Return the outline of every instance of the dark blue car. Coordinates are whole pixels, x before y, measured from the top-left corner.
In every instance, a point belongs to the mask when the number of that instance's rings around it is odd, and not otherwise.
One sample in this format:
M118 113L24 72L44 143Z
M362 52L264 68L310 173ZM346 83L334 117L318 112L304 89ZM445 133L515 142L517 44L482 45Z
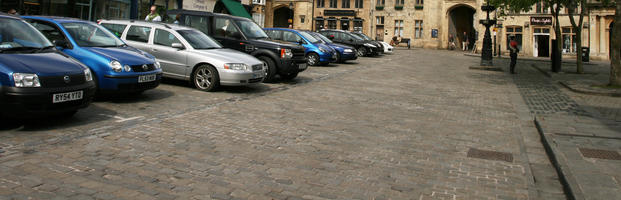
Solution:
M77 110L88 106L96 89L90 69L76 60L59 51L39 32L32 26L20 18L0 14L0 116L14 118L29 118L52 114L73 115Z
M344 63L348 60L356 60L357 56L355 48L345 45L334 43L329 39L321 34L317 33L318 32L305 31L317 39L322 41L325 44L331 47L337 51L337 57L336 62L340 63Z
M300 43L305 49L305 53L308 66L320 65L324 65L336 61L337 57L335 50L328 46L324 44L319 40L313 37L304 31L300 31L292 29L280 28L264 28L264 29L270 38L294 43Z
M159 85L161 78L162 71L154 56L142 51L127 45L120 39L103 27L95 23L78 19L57 17L25 16L24 18L29 22L51 41L58 45L60 50L78 60L86 65L92 70L99 92L107 92L140 93L146 90L155 88Z

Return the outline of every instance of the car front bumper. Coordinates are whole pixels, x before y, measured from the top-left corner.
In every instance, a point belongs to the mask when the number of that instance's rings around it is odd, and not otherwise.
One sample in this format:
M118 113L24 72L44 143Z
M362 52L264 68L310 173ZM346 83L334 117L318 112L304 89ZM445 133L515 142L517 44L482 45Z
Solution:
M157 71L138 73L133 73L129 75L104 75L104 78L98 79L98 88L100 92L109 93L126 93L137 92L152 89L158 87L161 81L162 75L161 69ZM146 75L155 75L156 77L154 81L142 82L141 84L138 77Z
M251 72L245 71L224 70L220 70L222 71L219 71L220 85L231 86L236 86L254 84L260 83L262 82L265 75L265 71L263 70L259 70Z
M2 115L17 118L24 118L35 117L74 111L88 106L91 102L96 89L94 82L90 81L79 85L65 87L51 88L28 88L6 87L0 87L0 108L2 111ZM53 103L54 94L72 92L83 91L82 99L57 103Z

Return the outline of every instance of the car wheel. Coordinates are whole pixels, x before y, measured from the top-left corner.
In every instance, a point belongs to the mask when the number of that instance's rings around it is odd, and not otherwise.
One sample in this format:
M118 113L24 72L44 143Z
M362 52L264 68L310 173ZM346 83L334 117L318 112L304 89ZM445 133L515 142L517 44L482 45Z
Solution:
M200 90L205 91L212 91L218 86L219 82L219 76L217 70L213 67L209 65L199 65L194 71L192 75L192 81L195 87Z
M307 58L307 62L308 66L313 66L317 65L320 61L320 60L319 56L315 53L310 53L306 56Z
M266 56L261 56L257 58L262 61L262 62L266 64L267 68L265 72L265 76L263 82L264 82L268 83L273 81L276 73L276 65L274 61L270 58Z
M281 78L285 80L290 80L295 78L296 76L297 78L298 72L294 72L296 73L292 73L285 75L281 75Z
M367 49L365 47L361 47L357 49L357 55L358 57L362 57L366 55L367 53Z
M336 58L335 62L340 63L342 62L341 58L340 53L336 53Z

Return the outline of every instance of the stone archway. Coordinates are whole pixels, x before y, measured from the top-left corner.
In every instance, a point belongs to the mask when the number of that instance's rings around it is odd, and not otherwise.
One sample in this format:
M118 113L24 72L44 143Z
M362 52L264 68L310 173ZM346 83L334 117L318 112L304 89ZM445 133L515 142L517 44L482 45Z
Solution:
M282 6L274 9L273 18L273 27L278 27L285 28L290 27L288 26L293 24L288 22L290 21L289 20L293 21L293 10L286 6Z
M472 48L475 43L476 39L476 35L474 25L474 15L477 10L468 5L464 4L460 4L450 7L447 12L448 20L448 29L447 42L453 34L457 46L462 48L462 42L468 40L468 49L472 49ZM464 37L464 31L467 34Z

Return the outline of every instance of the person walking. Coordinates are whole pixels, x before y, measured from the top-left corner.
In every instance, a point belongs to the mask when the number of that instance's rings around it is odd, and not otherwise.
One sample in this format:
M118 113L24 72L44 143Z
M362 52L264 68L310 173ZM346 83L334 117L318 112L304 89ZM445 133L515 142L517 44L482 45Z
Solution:
M147 15L145 19L145 21L160 22L162 21L162 19L160 15L156 12L157 10L157 6L153 5L150 8L150 14Z
M515 67L518 54L519 50L518 47L518 43L514 40L513 39L510 43L510 72L511 74L515 74Z
M453 34L450 34L449 37L449 50L455 50L456 48L455 40Z

